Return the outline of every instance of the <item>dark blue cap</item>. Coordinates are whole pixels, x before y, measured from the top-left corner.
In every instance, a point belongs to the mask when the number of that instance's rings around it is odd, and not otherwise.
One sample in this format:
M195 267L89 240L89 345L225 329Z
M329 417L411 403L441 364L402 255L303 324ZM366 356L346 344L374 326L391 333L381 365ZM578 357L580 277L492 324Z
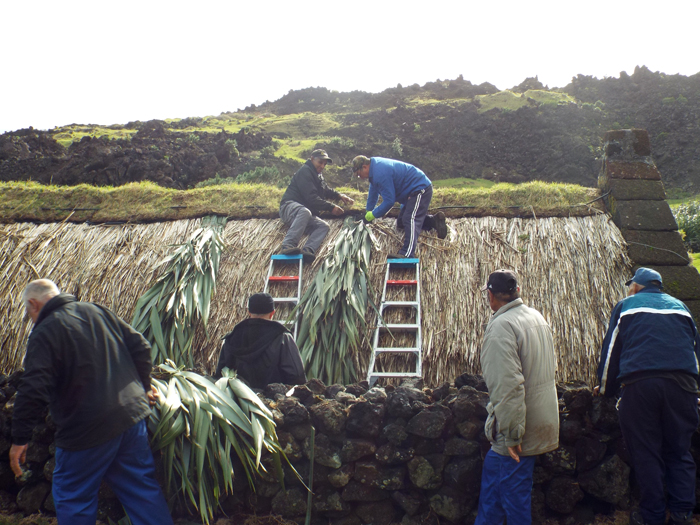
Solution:
M661 275L657 272L651 269L643 267L639 267L636 271L633 278L626 282L625 285L628 286L633 283L636 283L643 286L651 286L662 287L662 279Z

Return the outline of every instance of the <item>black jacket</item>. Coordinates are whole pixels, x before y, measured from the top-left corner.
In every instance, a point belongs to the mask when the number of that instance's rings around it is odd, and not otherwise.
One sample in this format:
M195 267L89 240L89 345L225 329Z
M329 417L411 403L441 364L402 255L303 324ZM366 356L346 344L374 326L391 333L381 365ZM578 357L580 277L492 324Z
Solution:
M252 388L261 389L272 383L280 383L292 385L304 384L306 379L299 351L291 333L281 324L275 321L257 318L249 318L236 325L231 333L225 336L215 376L220 378L223 367L231 369Z
M335 205L323 199L327 199L340 200L340 194L329 187L321 174L317 173L316 169L310 159L307 161L294 175L281 200L281 204L287 201L292 201L300 203L307 208L315 215L319 215L320 212L331 212Z
M145 392L150 389L151 356L149 343L126 323L109 310L96 304L79 302L72 295L60 294L46 303L42 309L28 341L24 363L25 371L19 385L12 420L12 442L19 445L28 443L47 403L57 428L55 439L56 446L68 450L81 450L101 444L114 438L150 414L150 410Z

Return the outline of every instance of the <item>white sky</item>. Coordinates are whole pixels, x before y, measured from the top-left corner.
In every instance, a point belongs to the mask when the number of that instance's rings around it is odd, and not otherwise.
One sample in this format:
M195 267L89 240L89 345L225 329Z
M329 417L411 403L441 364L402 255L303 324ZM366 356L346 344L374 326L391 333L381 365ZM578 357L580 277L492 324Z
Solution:
M533 75L551 87L563 87L577 74L617 77L622 70L631 74L637 64L669 74L691 75L700 71L700 47L697 26L700 15L700 0L591 0L575 2L564 0L480 0L427 1L343 0L320 1L298 0L136 0L0 0L0 133L31 126L41 130L69 124L124 124L128 121L208 116L279 98L292 89L321 86L340 91L362 90L375 93L394 86L463 77L475 84L487 81L504 90Z

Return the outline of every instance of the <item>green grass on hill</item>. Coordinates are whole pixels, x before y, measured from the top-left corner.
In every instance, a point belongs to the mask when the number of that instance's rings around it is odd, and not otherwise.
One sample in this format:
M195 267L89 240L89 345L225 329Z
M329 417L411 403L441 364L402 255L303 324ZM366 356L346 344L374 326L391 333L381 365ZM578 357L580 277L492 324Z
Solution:
M472 189L483 188L489 188L496 184L495 182L484 179L456 178L451 178L449 179L444 179L432 181L434 188L468 188Z
M161 187L149 182L135 183L117 187L97 187L84 184L70 187L48 186L32 182L0 182L0 219L6 222L19 221L53 222L58 221L84 222L89 221L101 223L114 221L149 222L201 217L209 214L224 215L233 219L278 218L278 208L284 189L260 184L228 184L181 191ZM501 183L488 188L436 188L431 204L432 211L442 207L446 214L453 217L494 215L499 216L532 216L532 211L538 216L579 216L594 213L589 206L581 205L596 198L599 194L598 190L575 185L533 182L517 185ZM354 206L345 207L347 213L360 213L365 209L366 194L351 188L336 188L356 200Z
M700 253L690 253L691 260L691 264L700 272Z

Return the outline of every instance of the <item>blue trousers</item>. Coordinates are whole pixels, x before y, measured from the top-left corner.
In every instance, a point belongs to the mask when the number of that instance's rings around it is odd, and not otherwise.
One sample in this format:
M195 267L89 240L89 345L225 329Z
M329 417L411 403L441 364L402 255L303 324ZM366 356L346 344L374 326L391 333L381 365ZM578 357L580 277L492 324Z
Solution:
M433 191L432 184L426 188L410 195L406 204L402 207L400 218L405 230L404 244L398 253L409 258L414 256L417 247L418 237L422 230L423 226L431 200Z
M664 494L664 481L668 494L668 506L672 513L685 514L695 508L695 486L696 466L690 451L691 438L698 425L698 414L697 395L682 389L674 380L666 378L649 378L625 385L619 405L619 422L631 457L640 491L640 511L646 523L650 525L664 524L667 504Z
M98 505L98 491L103 479L111 486L134 525L169 525L173 524L163 493L155 478L155 466L147 435L146 421L142 420L117 437L101 445L78 451L69 451L57 448L55 456L56 463L53 478L53 496L59 525L95 525Z
M531 495L533 483L533 474L536 456L521 456L519 464L509 456L503 456L490 449L484 460L479 501L478 514L474 525L502 525L506 518L508 525L531 525Z

